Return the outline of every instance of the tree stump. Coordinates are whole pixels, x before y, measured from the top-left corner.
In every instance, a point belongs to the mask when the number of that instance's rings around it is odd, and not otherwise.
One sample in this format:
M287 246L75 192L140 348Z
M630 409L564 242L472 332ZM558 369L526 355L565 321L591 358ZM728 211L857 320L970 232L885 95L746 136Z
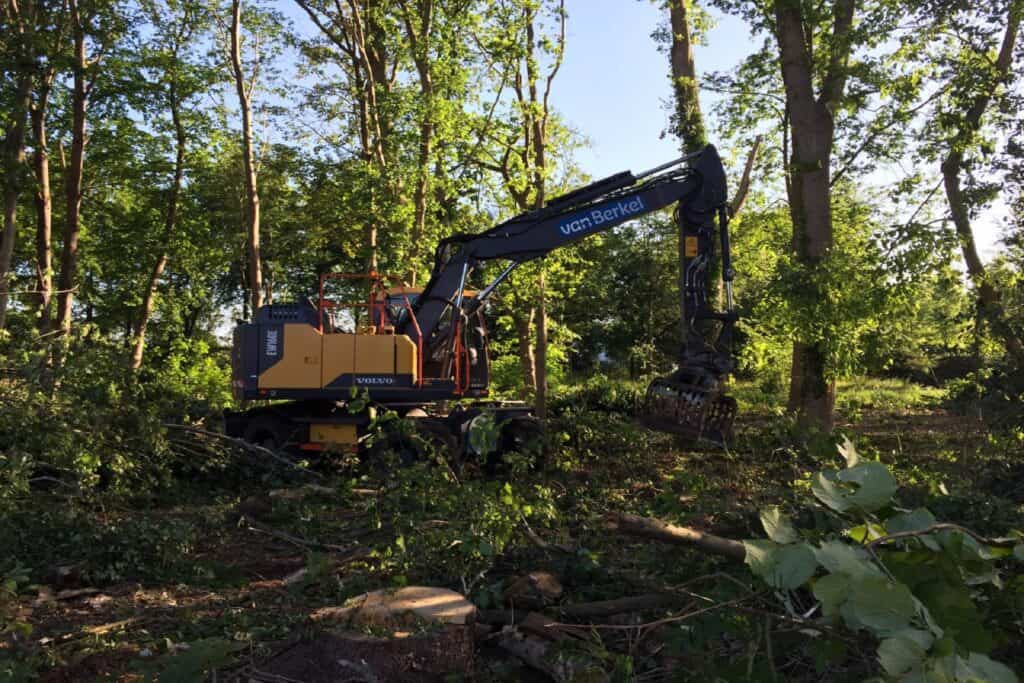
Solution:
M319 609L309 618L315 636L301 640L277 655L259 669L253 680L258 682L260 674L313 683L381 683L393 681L429 681L439 679L451 673L472 678L474 671L474 632L477 609L461 595L451 590L426 587L407 587L402 589L376 591L353 598L345 606Z

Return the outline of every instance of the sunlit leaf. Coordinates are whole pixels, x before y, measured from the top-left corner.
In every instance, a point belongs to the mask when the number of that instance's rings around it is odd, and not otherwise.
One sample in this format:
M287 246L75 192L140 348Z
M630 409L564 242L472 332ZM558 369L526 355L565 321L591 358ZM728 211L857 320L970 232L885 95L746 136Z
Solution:
M755 540L743 542L746 549L746 561L753 572L771 586L783 589L794 589L802 585L813 575L817 565L813 550L805 544L778 545L772 541Z
M760 518L766 533L771 539L777 543L784 544L796 543L800 540L800 536L792 524L788 516L782 513L780 509L776 507L771 507L761 511Z

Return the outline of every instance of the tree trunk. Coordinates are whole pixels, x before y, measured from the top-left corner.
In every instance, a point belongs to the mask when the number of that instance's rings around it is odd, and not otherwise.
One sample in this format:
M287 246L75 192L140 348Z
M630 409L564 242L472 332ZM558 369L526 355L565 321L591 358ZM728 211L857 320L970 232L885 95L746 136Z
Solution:
M262 268L260 246L260 202L258 191L252 127L251 92L247 87L241 59L241 0L232 0L232 20L230 29L231 57L235 83L242 119L243 158L245 179L246 201L245 219L247 232L248 276L253 316L263 304Z
M169 246L175 231L176 225L178 202L184 174L184 165L186 146L186 135L180 112L180 106L176 87L173 80L169 87L169 101L171 114L176 136L176 153L173 179L167 204L167 211L161 243L161 252L152 270L142 304L138 321L134 346L130 367L131 371L138 371L141 367L145 347L147 327L154 308L158 285L169 258Z
M536 367L531 335L531 329L535 314L535 308L529 307L524 310L517 311L515 318L520 361L524 381L523 392L521 398L526 401L535 393L536 384L535 371Z
M33 158L33 164L36 182L35 204L36 208L36 244L37 270L36 277L38 321L37 327L40 334L45 335L50 331L51 319L53 259L52 244L52 197L50 181L46 119L52 76L52 72L42 78L36 102L32 109L31 114L35 151Z
M12 120L3 144L4 188L3 192L4 212L4 220L3 231L0 235L0 330L4 329L9 298L9 290L14 250L17 233L17 207L25 173L23 167L25 159L24 145L26 120L30 103L31 75L27 70L20 72L16 82L14 106L12 108ZM18 68L27 69L26 65L22 64Z
M675 106L674 125L684 153L697 152L708 143L699 98L698 84L690 32L688 3L692 0L668 0L672 37L670 49L670 64ZM684 346L690 333L686 305L685 241L683 221L678 222L678 283L681 338Z
M669 0L670 20L672 35L670 54L673 88L676 106L676 131L686 153L699 151L708 143L699 99L698 84L692 45L687 4L692 0Z
M417 180L414 192L414 220L410 253L410 280L414 287L416 280L416 265L423 251L422 244L425 235L428 200L430 189L430 169L435 131L434 90L431 53L430 54L434 22L434 0L417 3L418 26L413 20L413 13L404 0L401 7L413 60L419 77L422 112L419 128L419 146L417 164Z
M65 191L66 213L58 291L58 325L63 335L69 334L72 326L73 290L75 285L78 261L78 244L80 231L82 191L82 178L84 161L87 100L85 31L79 11L78 0L69 0L75 57L73 69L72 114L72 143L70 161L65 171Z
M855 0L836 0L833 8L834 20L831 51L827 72L822 79L821 94L817 97L814 90L814 65L805 39L807 32L800 4L778 2L775 6L776 34L792 134L792 155L790 160L788 189L791 219L793 224L793 245L798 262L806 273L810 297L822 297L825 293L814 291L815 273L827 265L828 253L833 243L830 182L830 165L834 133L833 108L839 104L845 84L845 70L850 48L849 33L852 24ZM822 342L811 344L798 341L794 345L789 407L796 413L800 425L826 431L833 429L834 385L827 377L828 350Z
M977 292L979 311L994 333L1001 339L1008 354L1018 367L1024 367L1024 340L1008 319L1003 308L1001 292L992 284L978 253L971 223L968 201L963 194L960 176L963 166L965 149L981 126L981 121L995 88L993 83L973 99L951 144L951 148L941 165L945 192L969 276ZM1007 81L1010 77L1013 64L1013 54L1024 9L1024 3L1017 1L1009 4L1006 27L999 52L994 65L994 80Z
M536 416L542 420L547 417L546 406L548 386L547 381L547 347L548 341L546 299L546 288L544 266L542 262L538 280L537 330L537 339L535 361L535 408Z

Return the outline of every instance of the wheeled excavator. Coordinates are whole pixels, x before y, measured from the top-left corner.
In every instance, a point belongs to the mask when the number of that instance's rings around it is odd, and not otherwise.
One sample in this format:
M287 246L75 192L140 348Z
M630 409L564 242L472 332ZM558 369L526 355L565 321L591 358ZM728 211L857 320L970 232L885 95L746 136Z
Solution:
M638 174L623 171L548 201L543 208L523 213L479 234L458 234L439 242L429 280L419 289L377 273L322 275L318 300L263 306L234 330L232 391L238 400L270 401L248 410L225 413L226 433L271 448L290 446L310 451L358 447L379 408L411 418L420 434L459 453L472 448L469 436L475 421L487 416L501 426L497 450L513 450L539 433L539 424L528 405L488 400L489 343L484 311L486 302L517 267L649 213L673 206L681 229L682 295L685 299L686 331L676 371L651 383L639 411L643 423L652 428L719 443L729 439L736 401L724 394L724 381L735 366L729 349L735 321L725 173L717 150L710 144L702 150ZM709 284L717 245L725 296L725 311L715 311L709 300ZM331 285L339 281L347 287L360 284L368 296L348 303L330 299ZM492 261L504 266L481 290L468 289L473 272Z

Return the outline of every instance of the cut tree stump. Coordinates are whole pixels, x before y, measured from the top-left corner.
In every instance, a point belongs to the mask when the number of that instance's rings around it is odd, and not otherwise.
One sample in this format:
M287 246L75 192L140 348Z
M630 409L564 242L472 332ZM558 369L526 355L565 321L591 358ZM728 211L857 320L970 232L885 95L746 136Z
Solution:
M344 606L319 609L310 616L310 626L315 635L295 643L258 668L257 675L274 676L311 683L418 681L432 681L453 674L471 678L474 672L474 640L476 608L460 594L446 589L426 587L407 587L402 589L376 591L358 596Z

